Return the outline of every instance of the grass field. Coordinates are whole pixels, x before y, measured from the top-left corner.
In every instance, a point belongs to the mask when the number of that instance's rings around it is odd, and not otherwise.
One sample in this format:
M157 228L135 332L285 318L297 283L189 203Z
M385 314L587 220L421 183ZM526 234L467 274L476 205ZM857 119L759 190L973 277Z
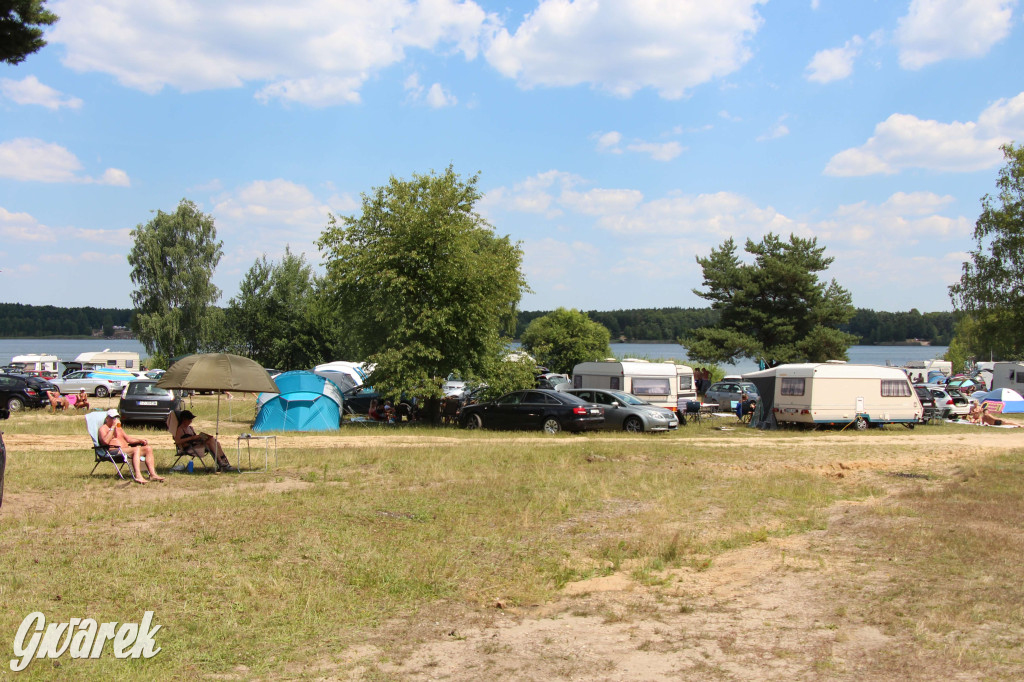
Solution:
M0 638L8 649L24 616L38 610L57 623L74 617L136 622L153 610L161 653L151 660L36 660L21 676L45 678L149 678L550 679L780 679L786 677L1015 679L1024 675L1024 614L1021 521L1024 517L1024 438L1016 431L948 425L857 433L721 431L706 423L665 435L533 435L423 428L347 427L336 435L280 434L277 467L268 474L171 474L166 484L121 484L107 464L94 474L82 416L19 413L4 425L9 454L6 494L0 514ZM235 436L247 430L252 402L221 403L220 435L234 462ZM149 430L162 474L173 458L169 436ZM215 401L197 399L198 429L214 430Z

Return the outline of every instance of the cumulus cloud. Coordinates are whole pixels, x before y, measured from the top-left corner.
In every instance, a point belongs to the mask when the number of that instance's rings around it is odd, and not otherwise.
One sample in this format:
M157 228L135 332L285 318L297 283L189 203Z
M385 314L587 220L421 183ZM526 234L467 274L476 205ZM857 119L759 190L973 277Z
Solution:
M692 88L737 71L752 56L747 44L763 22L756 8L763 0L648 0L640 3L629 0L542 0L513 33L504 28L497 29L484 55L501 74L515 79L521 88L589 85L625 98L642 88L652 88L665 99L680 99Z
M841 176L861 176L875 174L892 174L912 168L951 172L965 172L981 170L998 165L1003 158L999 146L1024 135L1024 92L1011 99L1000 99L980 113L977 122L958 122L944 123L933 120L924 120L908 114L894 114L884 121L876 125L873 136L863 145L845 150L832 157L824 171L826 175Z
M179 0L173 3L134 3L121 0L96 0L87 3L65 0L54 3L53 9L61 18L47 38L65 48L64 64L77 71L109 73L125 86L154 94L166 86L187 92L256 84L260 101L281 100L321 106L359 102L359 89L373 75L405 58L407 49L452 51L470 59L477 57L481 37L493 20L473 0L297 0L293 2L234 0Z
M99 179L79 175L82 165L75 155L60 145L45 142L36 138L18 138L0 144L0 176L17 180L53 183L65 182L70 183L90 183L127 186L131 183L125 172L114 168L107 169Z
M30 214L21 212L11 212L0 206L0 234L5 241L28 242L55 242L57 238L54 230L40 223Z
M625 151L644 154L657 161L669 161L679 156L686 148L677 141L657 142L651 142L639 139L631 141L622 146L623 136L618 131L612 131L605 133L601 133L591 136L597 140L597 149L601 152L616 154L621 154Z
M442 108L456 105L458 101L456 97L442 87L438 82L426 88L420 84L418 74L414 73L406 78L404 85L409 102L424 102L432 108Z
M777 124L772 127L769 131L757 137L757 141L761 142L776 139L787 136L790 132L789 128L783 122L788 116L784 116L779 119Z
M949 216L942 213L954 201L954 197L948 195L942 196L929 192L896 192L879 205L865 201L839 206L832 216L815 224L813 228L816 235L830 240L858 243L872 243L884 238L906 246L912 246L921 241L959 237L967 238L973 230L973 222L964 216Z
M899 50L899 61L902 68L914 70L945 59L979 57L987 54L991 47L1009 35L1013 8L1017 0L912 0L907 14L900 19L894 37Z
M806 68L807 74L807 80L823 84L847 78L852 74L854 62L861 52L863 41L859 36L854 36L841 47L823 50L816 53Z
M82 100L76 97L66 95L42 83L32 74L19 81L5 78L0 79L0 92L7 98L19 105L37 105L53 110L57 110L63 107L74 109L80 108L83 104Z

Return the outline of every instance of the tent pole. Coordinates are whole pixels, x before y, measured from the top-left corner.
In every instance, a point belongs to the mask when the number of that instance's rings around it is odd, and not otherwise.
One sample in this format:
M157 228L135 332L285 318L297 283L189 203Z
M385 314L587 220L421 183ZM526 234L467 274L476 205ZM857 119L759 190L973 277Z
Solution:
M221 393L219 390L217 393L217 419L215 429L215 436L219 443L219 417L220 397Z

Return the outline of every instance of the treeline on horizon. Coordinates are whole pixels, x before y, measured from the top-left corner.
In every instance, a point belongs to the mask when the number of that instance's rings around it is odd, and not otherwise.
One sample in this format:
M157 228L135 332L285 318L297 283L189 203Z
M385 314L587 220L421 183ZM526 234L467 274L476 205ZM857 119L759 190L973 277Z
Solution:
M24 304L0 303L0 338L19 338L91 336L95 330L103 330L108 337L113 326L129 327L134 310L112 308L37 306ZM675 342L693 329L717 323L717 313L709 308L654 308L605 311L586 311L589 317L609 328L613 342L656 341ZM911 339L927 341L935 345L948 345L953 335L955 316L953 312L937 312L921 313L916 309L906 312L892 312L857 309L853 318L840 329L859 337L861 345L901 343ZM515 338L519 338L530 321L552 311L521 311L518 316Z

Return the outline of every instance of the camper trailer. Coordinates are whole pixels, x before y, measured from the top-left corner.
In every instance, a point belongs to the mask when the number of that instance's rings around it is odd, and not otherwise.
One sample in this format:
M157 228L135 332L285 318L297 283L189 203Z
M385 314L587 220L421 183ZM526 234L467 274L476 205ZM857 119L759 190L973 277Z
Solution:
M1024 362L995 362L992 369L992 374L991 389L996 389L1005 388L1012 389L1020 393L1024 390Z
M32 354L14 356L11 361L11 365L21 368L24 371L35 371L44 372L55 377L60 376L60 362L57 356L52 355Z
M743 379L757 384L761 398L761 421L770 420L771 416L779 423L818 425L854 424L857 429L888 423L916 424L922 416L923 409L904 371L900 368L829 362L825 363L787 364L766 370L742 375Z
M694 373L692 367L680 364L676 364L677 381L676 390L678 399L689 401L697 401L697 393L694 378Z
M675 364L664 362L651 362L640 360L606 360L576 364L573 370L573 388L598 388L623 391L634 395L654 405L675 411L677 407L677 389L679 378ZM692 386L692 370L689 378Z
M98 352L87 352L79 354L75 359L84 368L110 368L114 367L134 371L138 371L140 367L140 357L138 353L125 351L112 351L108 348Z

